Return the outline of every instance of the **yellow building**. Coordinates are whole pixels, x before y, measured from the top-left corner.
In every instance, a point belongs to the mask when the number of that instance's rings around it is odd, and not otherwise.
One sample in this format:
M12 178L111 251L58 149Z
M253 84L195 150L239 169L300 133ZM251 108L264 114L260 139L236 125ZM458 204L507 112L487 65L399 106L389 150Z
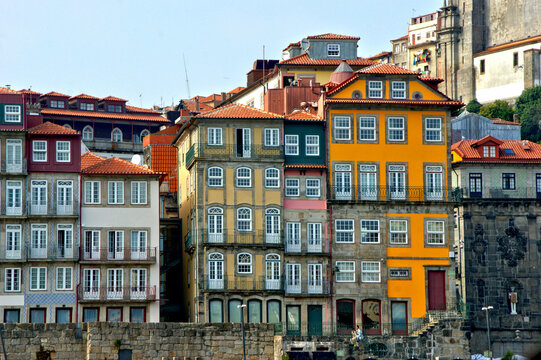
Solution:
M193 117L182 127L174 141L179 153L179 203L185 249L183 260L185 310L189 315L189 321L202 322L240 322L242 309L237 306L243 304L247 305L246 321L277 323L282 321L283 280L282 275L284 246L281 229L283 164L284 158L282 143L283 131L283 117L246 106L234 104Z
M389 64L378 64L352 73L350 79L329 90L324 100L328 129L328 145L329 197L333 256L335 320L338 328L349 328L356 323L362 326L366 334L408 334L431 311L445 310L454 300L454 266L452 256L452 218L453 208L450 196L450 111L462 104L451 100L435 89L438 80L419 78L420 74Z

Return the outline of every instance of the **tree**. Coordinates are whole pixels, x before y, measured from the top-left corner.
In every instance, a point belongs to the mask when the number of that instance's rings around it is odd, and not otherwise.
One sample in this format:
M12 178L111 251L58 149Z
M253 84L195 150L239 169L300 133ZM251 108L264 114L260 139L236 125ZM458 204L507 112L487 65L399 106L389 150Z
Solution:
M541 140L541 130L540 126L541 118L541 86L536 87L524 90L520 97L517 100L515 104L515 109L522 127L521 134L522 138L537 142Z
M500 100L496 100L494 103L483 105L479 111L479 115L489 118L498 118L509 121L512 121L514 112L511 106L507 102Z
M476 99L472 99L466 106L466 110L470 113L479 113L480 110L482 106Z

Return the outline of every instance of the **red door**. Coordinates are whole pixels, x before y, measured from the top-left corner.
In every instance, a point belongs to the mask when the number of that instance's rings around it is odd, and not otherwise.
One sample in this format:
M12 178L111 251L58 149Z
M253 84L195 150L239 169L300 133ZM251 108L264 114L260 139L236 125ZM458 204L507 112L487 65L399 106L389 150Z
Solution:
M446 310L445 284L445 271L428 271L428 303L429 310Z

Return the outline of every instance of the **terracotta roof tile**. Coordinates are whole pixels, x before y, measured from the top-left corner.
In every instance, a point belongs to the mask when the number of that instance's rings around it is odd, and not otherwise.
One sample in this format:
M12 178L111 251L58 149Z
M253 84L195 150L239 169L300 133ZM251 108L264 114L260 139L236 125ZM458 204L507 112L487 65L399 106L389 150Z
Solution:
M114 157L110 157L112 158L105 159L83 169L81 172L86 175L160 175L160 173L151 170L143 166L137 165L125 160Z
M48 121L28 129L28 134L41 135L78 135L79 133L78 131L59 125L57 125Z
M500 147L499 158L485 158L480 155L476 148L480 142L486 142L488 136L480 140L462 140L452 145L451 150L456 152L463 160L458 162L507 163L521 163L528 162L541 163L541 145L525 140L505 140L503 141L493 138L497 142L501 142ZM512 155L504 153L503 149L511 149L513 153Z
M70 101L72 99L83 99L94 100L98 100L98 98L93 96L91 96L83 93L78 95L70 97Z
M160 113L154 110L150 109L143 108L126 105L125 107L127 112L132 113L144 113L160 115Z
M107 159L105 158L97 155L89 151L88 151L81 155L81 170L83 170L89 167L97 164L103 161Z
M285 116L285 118L289 120L310 121L324 121L324 119L322 119L316 115L310 113L303 110L297 110Z
M361 73L370 74L375 74L396 75L415 75L419 77L420 73L413 71L388 63L379 63L372 66L367 67L357 71L357 72Z
M51 92L41 95L42 97L49 96L64 97L68 98L71 96L64 94L52 91Z
M405 35L396 39L391 40L391 42L396 41L405 40L403 39L408 39L409 37L409 35Z
M126 102L127 100L112 96L109 96L99 99L101 101L113 101L122 102Z
M196 118L221 118L256 119L279 119L284 117L281 115L265 111L248 106L234 103L205 113L197 115Z
M498 118L492 118L494 119L489 119L495 124L508 125L521 126L521 124L516 122L508 121Z
M5 87L0 87L0 94L20 94L20 92L15 90L10 89Z
M326 165L318 164L286 164L285 167L287 169L308 169L312 168L317 169L326 169L327 167Z
M150 135L176 135L180 129L181 127L180 125L176 124L159 131L152 134Z
M308 36L307 39L322 39L351 40L360 40L360 37L357 37L344 35L329 33L317 35L312 36Z
M298 42L292 43L291 43L287 46L281 51L284 51L291 47L296 46L294 47L299 47L301 46L301 42L299 40Z
M442 78L431 77L427 76L419 76L418 78L422 81L432 83L436 83L436 84L440 83L444 81Z
M41 110L42 115L70 116L76 117L95 118L112 119L134 121L143 121L152 122L169 123L169 121L158 114L153 115L147 114L149 115L126 113L112 113L92 111L65 110L61 109L51 108L46 108Z
M278 65L309 65L332 66L338 66L342 61L346 61L347 64L351 66L364 66L373 65L374 61L367 59L362 58L352 59L312 59L306 54L300 54L300 55L293 57L289 59L280 61Z
M151 145L151 169L154 171L165 173L164 181L168 181L169 187L170 192L177 192L177 149L169 144L161 144L159 145Z
M352 99L332 98L326 99L326 103L331 104L375 104L398 105L410 105L433 106L442 106L461 107L465 105L459 101L449 100L406 100L384 99Z
M246 88L244 87L240 86L228 92L228 94L235 94L240 92Z
M481 52L474 54L474 57L485 54L498 51L516 47L518 46L522 46L527 45L532 43L541 42L541 35L537 35L539 36L535 36L528 38L499 45L487 48L487 49Z
M386 51L382 51L384 52L381 52L375 55L368 58L368 59L372 60L377 59L384 56L391 56L392 54L393 53Z
M29 89L23 89L19 90L19 93L34 95L41 95L41 93L33 91Z

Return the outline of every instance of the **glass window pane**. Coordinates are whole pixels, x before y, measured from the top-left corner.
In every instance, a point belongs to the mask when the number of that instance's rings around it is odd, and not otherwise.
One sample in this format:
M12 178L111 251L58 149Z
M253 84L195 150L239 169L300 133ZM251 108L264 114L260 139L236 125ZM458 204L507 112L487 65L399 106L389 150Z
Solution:
M16 309L6 309L4 312L4 322L7 323L19 323L20 321L20 310Z
M56 323L70 323L71 321L71 309L66 309L57 309L56 312Z
M281 321L281 305L280 301L274 300L272 300L267 302L267 322L270 323L280 323Z
M242 304L240 300L230 300L229 303L229 322L234 323L240 323L241 319L242 309L238 308L238 306Z
M84 308L83 311L83 321L86 322L93 322L98 321L98 309L94 308Z
M223 322L223 312L222 301L220 300L211 300L209 304L210 310L210 315L209 322L214 323L219 323Z
M249 301L248 302L248 322L251 323L259 323L262 321L261 316L261 302L256 300L251 300Z
M130 308L130 321L134 323L141 323L145 322L145 309L143 308Z

